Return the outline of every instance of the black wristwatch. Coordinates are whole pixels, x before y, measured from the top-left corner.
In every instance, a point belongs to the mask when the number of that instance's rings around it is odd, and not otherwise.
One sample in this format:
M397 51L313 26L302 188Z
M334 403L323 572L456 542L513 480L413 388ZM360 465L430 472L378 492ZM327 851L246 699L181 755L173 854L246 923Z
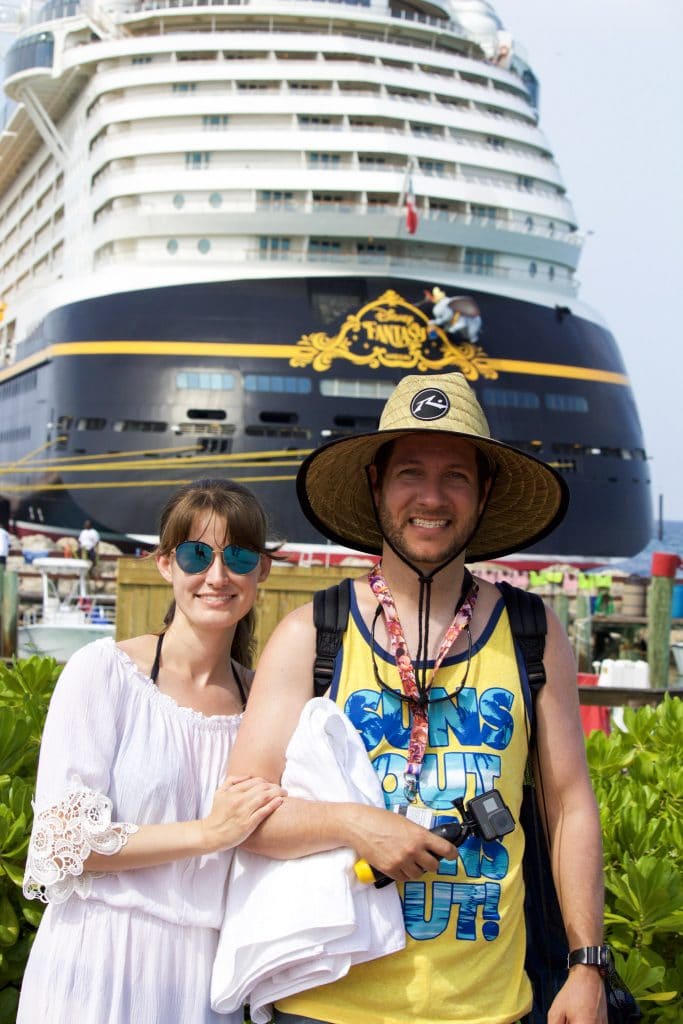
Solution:
M613 960L610 947L606 945L592 946L581 947L571 951L568 956L567 961L568 968L578 965L585 965L597 967L602 976L613 967Z

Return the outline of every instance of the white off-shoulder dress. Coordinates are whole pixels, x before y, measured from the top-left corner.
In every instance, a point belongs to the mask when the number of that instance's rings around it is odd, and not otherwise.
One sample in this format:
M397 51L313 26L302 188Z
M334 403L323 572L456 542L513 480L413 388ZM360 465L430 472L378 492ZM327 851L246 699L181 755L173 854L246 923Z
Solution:
M209 998L210 974L224 912L227 876L232 850L157 866L102 875L83 872L83 863L92 851L116 853L139 825L190 820L206 816L223 777L240 716L206 716L178 704L159 690L109 638L93 642L73 655L60 676L50 706L41 746L33 827L24 883L25 895L48 902L24 975L17 1022L23 1024L76 1021L80 1024L238 1024L243 1014L219 1015L211 1012Z

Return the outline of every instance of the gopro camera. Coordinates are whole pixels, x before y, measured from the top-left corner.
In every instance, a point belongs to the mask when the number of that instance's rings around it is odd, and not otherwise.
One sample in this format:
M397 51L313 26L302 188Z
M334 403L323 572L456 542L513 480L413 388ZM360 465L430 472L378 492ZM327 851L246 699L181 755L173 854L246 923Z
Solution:
M466 815L471 816L475 823L474 831L486 840L502 837L514 830L515 824L511 813L497 790L493 790L472 799L467 806Z

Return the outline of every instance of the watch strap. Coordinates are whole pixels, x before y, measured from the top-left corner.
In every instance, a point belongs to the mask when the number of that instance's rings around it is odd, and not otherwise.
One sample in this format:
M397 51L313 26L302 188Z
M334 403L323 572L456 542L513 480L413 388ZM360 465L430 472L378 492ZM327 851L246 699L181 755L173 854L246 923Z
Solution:
M603 973L607 971L609 964L610 951L608 946L603 945L599 946L590 946L580 947L571 951L568 955L567 960L567 964L568 968L578 965L584 965L597 967Z

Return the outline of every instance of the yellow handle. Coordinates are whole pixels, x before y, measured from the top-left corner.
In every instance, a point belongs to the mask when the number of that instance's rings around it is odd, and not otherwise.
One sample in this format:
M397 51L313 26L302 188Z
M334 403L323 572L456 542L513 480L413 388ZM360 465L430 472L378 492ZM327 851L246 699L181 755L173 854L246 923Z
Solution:
M372 883L377 879L370 864L364 859L359 859L354 865L354 871L359 881L365 884Z

